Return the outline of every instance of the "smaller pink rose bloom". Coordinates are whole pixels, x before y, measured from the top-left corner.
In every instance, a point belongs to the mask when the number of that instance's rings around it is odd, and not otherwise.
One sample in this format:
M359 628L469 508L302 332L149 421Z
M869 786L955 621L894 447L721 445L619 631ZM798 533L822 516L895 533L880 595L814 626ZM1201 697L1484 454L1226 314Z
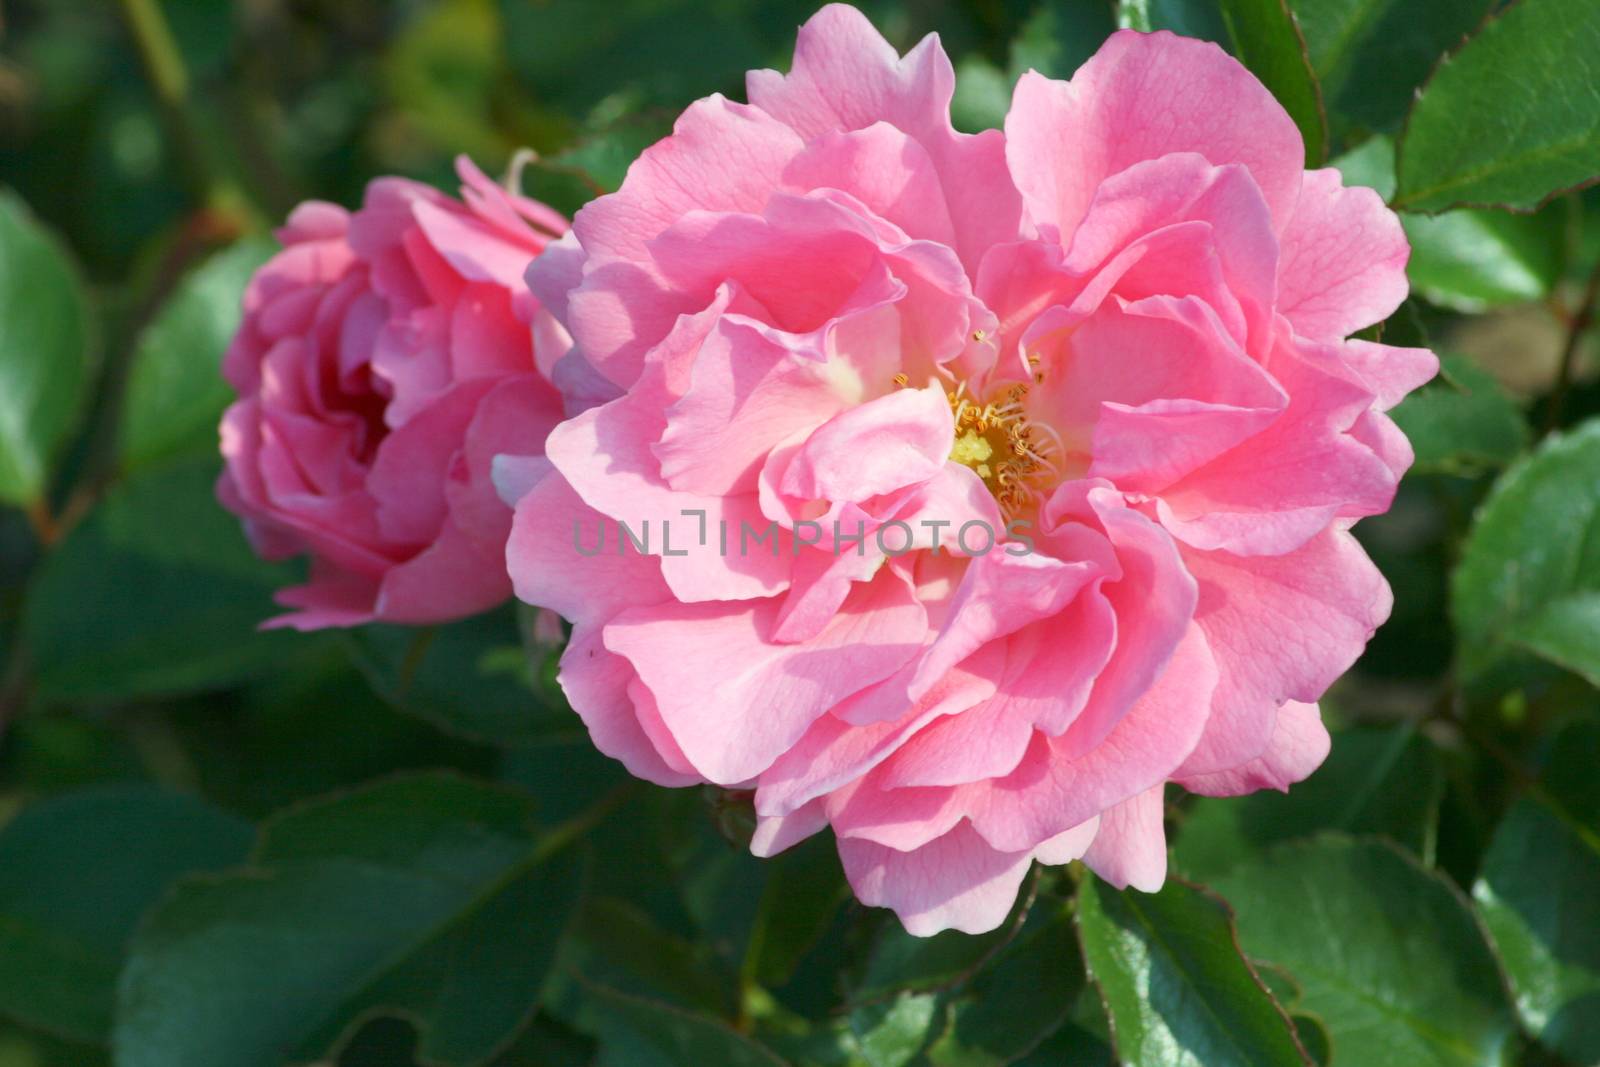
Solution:
M319 201L300 205L278 235L284 248L257 272L244 294L244 318L225 358L223 373L239 395L219 427L225 468L218 484L218 498L241 518L256 550L265 557L311 556L310 580L276 597L291 612L266 623L305 630L375 621L427 623L467 616L503 602L512 592L502 557L512 513L495 495L489 469L496 453L542 454L546 435L562 416L562 403L548 376L554 362L570 346L563 329L541 309L522 279L529 263L568 223L547 206L504 190L461 157L462 201L413 181L389 177L372 182L357 213Z

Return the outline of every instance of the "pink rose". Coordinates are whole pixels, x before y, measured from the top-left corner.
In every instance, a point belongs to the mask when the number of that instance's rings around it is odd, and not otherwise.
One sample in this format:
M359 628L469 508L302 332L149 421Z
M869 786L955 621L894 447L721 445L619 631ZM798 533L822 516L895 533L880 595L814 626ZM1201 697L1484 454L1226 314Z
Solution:
M549 430L561 417L563 404L546 375L569 344L564 331L534 300L522 279L529 261L566 227L566 220L543 205L503 190L462 157L463 203L419 183L391 178L373 181L358 213L317 201L299 206L279 236L285 248L258 271L244 294L244 318L224 361L224 375L240 395L221 420L221 443L226 463L217 494L243 521L256 550L271 559L309 552L312 572L307 584L279 592L278 601L293 611L266 624L311 629L383 620L410 623L442 621L479 612L507 599L511 591L502 556L512 514L496 497L489 471L496 452L540 453Z
M828 6L801 29L792 73L752 72L748 104L702 99L530 269L530 285L575 338L567 374L595 404L551 433L544 462L502 465L504 492L521 496L507 558L518 594L575 622L560 679L598 747L652 782L754 788L759 824L752 849L766 856L830 825L857 896L895 910L911 933L995 928L1031 862L1082 860L1114 885L1155 889L1165 878L1164 783L1216 795L1286 787L1319 765L1329 745L1314 702L1356 658L1391 606L1388 588L1347 530L1388 507L1411 450L1383 411L1435 372L1432 354L1343 338L1391 313L1405 296L1408 247L1397 222L1371 190L1343 188L1334 170L1303 172L1301 136L1269 92L1216 46L1165 34L1116 33L1069 83L1029 74L1018 85L1005 130L962 136L949 125L952 67L932 36L902 59L852 7ZM621 548L618 523L651 527L649 549Z

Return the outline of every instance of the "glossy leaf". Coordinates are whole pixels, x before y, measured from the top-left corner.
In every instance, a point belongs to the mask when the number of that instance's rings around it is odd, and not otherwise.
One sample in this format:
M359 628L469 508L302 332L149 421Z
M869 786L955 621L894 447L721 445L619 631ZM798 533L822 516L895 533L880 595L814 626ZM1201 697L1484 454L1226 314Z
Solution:
M1378 1067L1499 1067L1502 1047L1516 1031L1499 968L1464 898L1452 885L1388 843L1329 834L1307 842L1285 844L1214 882L1235 909L1243 948L1251 957L1284 967L1302 987L1302 1007L1324 1022L1337 1062Z
M1320 83L1329 110L1342 126L1392 131L1397 126L1411 102L1416 87L1422 84L1446 50L1456 47L1478 24L1494 0L1289 0L1300 25L1314 72Z
M218 420L233 394L220 372L223 356L239 321L241 296L251 275L276 249L271 240L247 239L218 254L186 277L140 337L131 362L120 428L122 462L130 468L177 453L216 449Z
M1600 526L1600 423L1597 419L1567 434L1549 437L1531 457L1505 471L1479 510L1452 581L1453 614L1460 637L1463 668L1470 674L1480 671L1512 647L1526 649L1600 683L1600 644L1593 643L1600 600Z
M8 962L0 971L0 1011L51 1033L86 1041L102 1041L109 1034L114 989L129 940L141 916L181 874L222 869L243 861L252 840L249 824L188 797L141 785L116 785L68 793L30 805L0 832L0 957Z
M292 567L260 561L250 549L235 517L218 507L213 493L218 461L208 458L161 465L119 484L42 564L29 591L24 627L33 660L38 693L54 699L104 700L206 689L232 683L265 671L308 639L286 631L259 632L258 625L276 612L271 594L294 579Z
M1520 1017L1541 1043L1575 1063L1600 1062L1600 830L1543 800L1526 796L1514 805L1496 830L1473 892L1483 919L1507 969Z
M571 849L547 856L532 827L532 802L522 796L443 774L395 779L293 810L265 825L248 869L224 877L182 882L140 930L120 985L114 1048L123 1067L275 1067L287 1053L307 1060L338 1044L354 1022L371 1012L403 1014L418 1026L423 1060L452 1067L483 1063L510 1041L537 1001L577 892L580 864Z
M1171 878L1157 894L1115 890L1097 879L1087 879L1080 889L1078 921L1085 962L1106 1003L1120 1062L1133 1067L1222 1067L1229 1065L1300 1067L1310 1062L1298 1044L1288 1016L1272 998L1239 949L1229 908L1216 896Z
M39 501L47 490L53 460L73 426L90 386L89 345L89 313L75 265L57 241L39 224L22 200L7 190L0 190L0 502L27 504Z
M1587 0L1521 0L1493 18L1457 53L1440 65L1414 105L1399 146L1397 205L1409 210L1435 212L1462 205L1498 206L1528 211L1562 190L1593 182L1600 171L1600 108L1595 107L1594 86L1600 83L1600 7Z

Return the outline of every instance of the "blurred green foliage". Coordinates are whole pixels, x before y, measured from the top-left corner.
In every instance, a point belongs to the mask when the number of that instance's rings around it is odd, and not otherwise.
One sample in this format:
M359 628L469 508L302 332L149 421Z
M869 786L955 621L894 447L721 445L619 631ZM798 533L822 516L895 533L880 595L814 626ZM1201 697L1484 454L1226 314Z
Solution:
M521 175L528 191L569 212L619 184L628 164L696 96L741 93L743 70L783 65L812 0L11 0L0 4L0 735L0 1067L167 1067L272 1064L678 1067L1001 1067L1338 1064L1342 1067L1600 1063L1600 798L1593 769L1600 756L1600 378L1591 331L1600 280L1599 146L1600 8L1584 0L1165 0L871 0L861 5L900 49L936 29L958 68L955 121L968 130L999 124L1021 71L1065 77L1118 25L1202 35L1234 51L1279 95L1305 134L1309 155L1408 208L1413 296L1380 335L1442 352L1446 372L1395 412L1419 457L1391 511L1357 530L1396 592L1395 615L1323 706L1336 735L1328 765L1294 793L1225 801L1169 796L1174 870L1211 888L1175 881L1155 897L1116 893L1070 869L1035 871L1010 921L993 935L917 938L850 900L829 840L815 839L769 862L748 856L748 796L640 787L592 747L552 681L550 654L513 609L427 632L380 626L342 635L255 632L294 566L261 564L212 498L220 360L245 278L270 250L270 226L307 197L356 204L369 178L395 172L449 186L457 152L499 173L523 146L540 155Z

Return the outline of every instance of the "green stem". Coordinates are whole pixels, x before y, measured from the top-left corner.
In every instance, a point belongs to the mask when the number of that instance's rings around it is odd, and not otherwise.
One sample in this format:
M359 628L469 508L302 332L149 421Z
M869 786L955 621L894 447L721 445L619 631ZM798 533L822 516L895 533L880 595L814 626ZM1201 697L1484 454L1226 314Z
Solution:
M120 0L123 15L137 46L153 87L163 104L180 112L187 108L189 79L186 67L158 0Z
M212 140L191 95L191 81L183 56L159 0L119 0L120 9L181 159L195 202L220 216L238 219L248 230L256 222L246 196L214 164Z

